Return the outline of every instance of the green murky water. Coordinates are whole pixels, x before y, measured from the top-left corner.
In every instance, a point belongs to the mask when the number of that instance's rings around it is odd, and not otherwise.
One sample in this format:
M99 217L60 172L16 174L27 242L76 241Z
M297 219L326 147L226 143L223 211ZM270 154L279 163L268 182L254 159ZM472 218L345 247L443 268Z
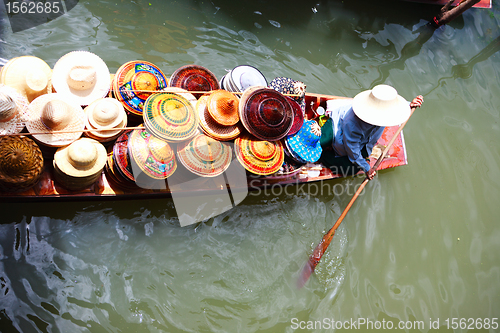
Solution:
M493 9L474 9L426 37L418 30L439 11L439 7L402 2L330 1L273 2L211 1L110 1L84 1L54 21L13 34L3 11L0 57L6 60L19 55L36 55L52 66L60 56L74 50L90 50L103 58L113 73L125 61L141 59L155 63L168 75L184 64L195 63L207 67L219 77L237 65L252 64L269 79L282 75L306 82L308 91L350 96L381 83L393 84L407 100L421 93L426 100L404 129L410 165L383 172L370 182L342 224L316 272L303 289L296 289L298 275L313 248L338 217L361 179L345 179L330 183L345 192L307 195L306 191L250 196L237 207L206 222L181 229L171 200L29 204L0 204L0 332L248 332L335 331L386 331L401 324L410 332L458 332L497 332L500 318L500 148L500 28L500 11L496 2Z

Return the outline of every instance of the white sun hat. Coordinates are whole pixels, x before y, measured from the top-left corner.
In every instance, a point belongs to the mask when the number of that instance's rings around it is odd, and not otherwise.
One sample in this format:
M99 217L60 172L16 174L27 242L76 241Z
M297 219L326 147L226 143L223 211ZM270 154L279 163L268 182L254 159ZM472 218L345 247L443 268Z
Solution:
M127 116L123 106L119 101L113 98L103 98L95 101L85 108L84 110L86 114L86 128L93 131L85 133L89 136L101 142L107 142L117 138L123 131L123 129L127 124ZM103 131L100 129L110 129L113 128L120 128L116 130L107 130Z
M95 54L87 51L73 51L61 57L54 66L52 73L52 84L56 92L73 98L79 105L84 106L89 105L96 100L104 97L109 93L111 82L109 69L104 61Z
M0 134L12 134L19 133L25 128L25 122L28 118L28 106L29 104L27 99L13 88L0 84Z
M59 147L67 145L78 139L82 135L85 125L85 114L81 106L66 96L56 93L52 93L39 96L28 105L30 119L26 124L28 131L33 134L33 138L42 143L48 146Z
M356 95L353 100L352 107L355 114L362 120L367 123L378 126L385 126L383 127L399 125L404 122L409 118L411 111L409 104L406 100L397 93L396 89L391 86L382 84L376 86L371 90L364 91Z

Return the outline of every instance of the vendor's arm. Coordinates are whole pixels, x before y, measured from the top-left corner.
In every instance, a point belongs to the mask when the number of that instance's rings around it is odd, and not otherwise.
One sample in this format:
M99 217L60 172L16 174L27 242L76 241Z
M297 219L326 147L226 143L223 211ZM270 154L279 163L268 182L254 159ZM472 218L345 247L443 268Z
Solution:
M362 136L359 128L351 122L344 124L345 127L343 133L343 140L346 151L348 157L351 162L357 164L364 172L368 172L370 168L369 164L363 157L361 153L362 148L360 143Z

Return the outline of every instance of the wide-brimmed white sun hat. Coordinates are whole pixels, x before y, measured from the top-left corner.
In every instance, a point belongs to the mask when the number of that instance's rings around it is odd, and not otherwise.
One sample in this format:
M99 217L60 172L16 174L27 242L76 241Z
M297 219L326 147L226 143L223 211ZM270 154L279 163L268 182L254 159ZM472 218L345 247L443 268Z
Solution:
M67 145L78 139L82 135L85 125L85 114L81 106L66 96L56 93L53 93L40 96L31 102L28 107L30 120L25 125L35 140L47 146L60 147Z
M367 123L378 126L393 126L398 125L404 122L409 118L411 111L409 104L406 100L397 93L396 89L391 86L382 84L376 86L371 90L364 91L356 95L353 100L352 108L357 117Z
M79 105L84 106L90 105L94 101L107 95L111 86L110 72L105 62L95 54L87 51L73 51L61 57L54 66L52 74L52 84L56 92L73 98Z

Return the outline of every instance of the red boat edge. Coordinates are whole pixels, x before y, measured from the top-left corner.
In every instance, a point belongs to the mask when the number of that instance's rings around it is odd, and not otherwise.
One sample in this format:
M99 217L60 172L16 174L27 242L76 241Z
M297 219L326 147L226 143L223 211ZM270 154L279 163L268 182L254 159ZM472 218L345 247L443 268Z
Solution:
M210 178L203 179L190 188L189 183L172 185L170 190L167 178L164 189L149 189L138 187L122 188L104 170L96 182L81 191L70 191L54 182L52 160L47 158L40 181L34 187L22 192L0 192L0 201L5 202L68 201L107 200L117 200L124 199L129 200L171 197L174 189L176 195L194 196L225 192L260 191L269 188L298 185L331 180L342 177L319 164L309 164L288 174L275 174L268 176L258 176L246 172L247 181L246 188L239 188L229 187L226 177ZM407 164L407 156L403 133L401 132L378 170L390 169ZM346 97L310 93L306 93L306 114L309 119L316 118L315 110L320 106L326 109L326 101L332 99L341 99ZM381 152L397 130L398 126L386 127L370 157L370 164L374 165ZM235 158L234 163L238 163Z
M449 0L403 0L405 1L422 3L429 4L441 5L441 6L445 5L448 1ZM490 0L480 0L478 3L473 6L473 8L492 8L492 1ZM455 6L459 4L461 0L454 0L456 1L452 4Z

